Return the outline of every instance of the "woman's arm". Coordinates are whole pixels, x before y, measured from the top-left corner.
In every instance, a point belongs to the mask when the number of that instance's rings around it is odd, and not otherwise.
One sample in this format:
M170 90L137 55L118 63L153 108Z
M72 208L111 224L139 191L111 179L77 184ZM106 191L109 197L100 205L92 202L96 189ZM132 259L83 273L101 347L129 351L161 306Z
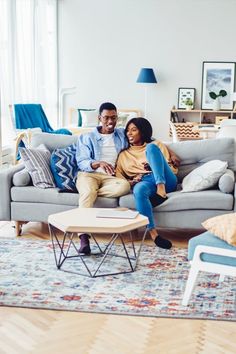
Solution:
M116 164L115 171L115 176L119 178L127 179L123 169L122 166L120 158L118 157Z
M125 179L129 182L131 187L132 187L141 180L142 176L142 174L138 174L138 175L132 178L127 175L124 171L122 164L122 158L118 157L118 159L116 163L116 169L115 167L116 174L115 172L116 177Z

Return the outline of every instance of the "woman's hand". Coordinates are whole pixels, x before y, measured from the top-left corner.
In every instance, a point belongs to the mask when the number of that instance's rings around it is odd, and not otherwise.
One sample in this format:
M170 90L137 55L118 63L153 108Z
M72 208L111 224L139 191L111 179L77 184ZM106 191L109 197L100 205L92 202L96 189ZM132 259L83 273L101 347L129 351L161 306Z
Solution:
M150 165L146 162L141 163L143 164L145 170L147 171L152 172Z
M139 174L137 175L131 179L127 181L130 183L131 187L132 187L137 183L141 181L143 175L141 174Z

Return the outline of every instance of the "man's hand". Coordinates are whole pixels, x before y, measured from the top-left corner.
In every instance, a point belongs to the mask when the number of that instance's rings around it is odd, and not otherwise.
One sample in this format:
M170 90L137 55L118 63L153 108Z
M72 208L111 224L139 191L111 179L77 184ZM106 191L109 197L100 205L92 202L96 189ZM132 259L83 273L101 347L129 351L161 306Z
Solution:
M113 166L110 164L104 161L95 161L97 162L93 162L91 165L92 168L95 169L99 168L99 167L103 169L106 174L111 175L115 175L115 171Z
M168 146L166 146L169 152L170 157L170 161L173 165L175 167L179 167L180 165L181 160L180 159Z
M171 161L174 167L179 167L180 166L180 162L181 162L179 157L175 154L173 153L170 158L171 158Z

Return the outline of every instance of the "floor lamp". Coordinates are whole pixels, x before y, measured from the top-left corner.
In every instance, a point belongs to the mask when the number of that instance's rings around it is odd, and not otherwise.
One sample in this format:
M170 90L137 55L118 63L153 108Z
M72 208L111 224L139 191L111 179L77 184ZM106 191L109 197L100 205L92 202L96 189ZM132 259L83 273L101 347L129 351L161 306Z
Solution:
M136 82L138 83L142 83L144 84L145 94L145 116L147 119L147 92L148 84L156 84L157 82L157 80L155 76L154 72L152 68L142 68L140 71L139 75Z

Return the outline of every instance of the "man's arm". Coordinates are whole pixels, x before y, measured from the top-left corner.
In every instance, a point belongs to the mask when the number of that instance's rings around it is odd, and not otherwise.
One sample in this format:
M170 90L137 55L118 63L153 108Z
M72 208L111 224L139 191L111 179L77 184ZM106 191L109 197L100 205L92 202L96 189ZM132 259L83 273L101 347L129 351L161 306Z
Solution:
M114 175L114 169L112 165L104 161L101 161L95 160L94 151L94 147L91 139L90 139L88 134L84 135L81 135L79 138L77 143L76 158L78 168L80 171L89 172L94 172L97 168L101 167L104 171L106 173L109 175Z
M89 138L87 134L79 136L77 143L76 155L76 159L78 168L80 171L89 172L93 172L94 170L91 165L95 161L93 158L93 153L91 147L91 141L89 141Z

